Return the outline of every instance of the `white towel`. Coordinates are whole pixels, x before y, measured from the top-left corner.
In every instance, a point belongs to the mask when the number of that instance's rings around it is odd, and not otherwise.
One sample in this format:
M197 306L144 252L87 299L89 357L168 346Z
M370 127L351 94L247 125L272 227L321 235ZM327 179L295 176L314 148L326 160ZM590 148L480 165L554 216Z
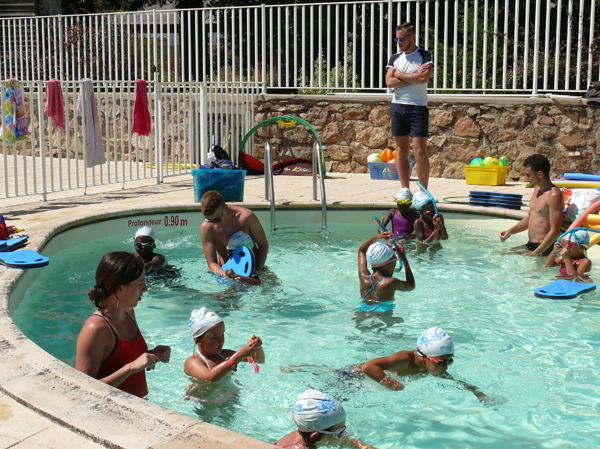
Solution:
M87 167L92 167L98 165L104 164L106 160L102 138L102 133L100 120L95 99L92 81L89 79L83 79L76 106L76 113L84 118L85 126L85 146L84 159Z

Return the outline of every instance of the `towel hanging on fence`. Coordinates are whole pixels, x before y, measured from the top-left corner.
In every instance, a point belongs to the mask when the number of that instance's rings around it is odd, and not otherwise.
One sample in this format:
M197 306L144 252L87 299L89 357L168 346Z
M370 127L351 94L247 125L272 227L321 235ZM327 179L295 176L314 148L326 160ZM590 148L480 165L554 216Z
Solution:
M45 115L51 119L55 127L65 130L65 118L63 102L63 97L60 80L54 78L46 83L46 102L44 110Z
M141 79L136 79L137 85L132 116L132 132L142 136L147 135L151 133L151 119L148 104L147 85L145 80Z
M0 130L0 134L5 137L9 144L14 144L20 141L29 140L29 136L28 123L25 114L25 108L23 104L23 98L20 85L15 78L6 80L5 88L5 100L4 104L5 120L4 126Z
M76 113L84 118L85 128L85 134L84 159L87 167L91 167L102 164L106 162L102 137L101 125L95 98L92 81L89 79L83 79L76 106Z

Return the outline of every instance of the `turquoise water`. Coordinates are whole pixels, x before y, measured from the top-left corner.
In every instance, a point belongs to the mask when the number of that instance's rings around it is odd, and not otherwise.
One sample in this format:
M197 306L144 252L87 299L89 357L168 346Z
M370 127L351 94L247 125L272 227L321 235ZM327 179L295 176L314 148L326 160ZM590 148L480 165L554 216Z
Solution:
M150 277L147 291L135 312L148 345L167 344L172 347L171 362L148 373L151 402L271 443L293 429L289 414L298 394L308 388L323 390L341 400L347 412L349 432L377 448L597 448L600 431L600 303L597 291L569 301L552 301L534 297L533 289L552 281L556 269L544 269L542 260L495 254L508 246L499 242L496 231L462 227L447 219L450 239L439 252L416 254L412 244L406 250L418 285L413 292L396 295L395 308L384 314L355 312L359 302L356 259L357 247L376 230L370 225L330 224L331 236L312 232L280 232L272 239L268 262L273 274L262 275L263 285L251 288L220 286L206 268L197 227L158 233L158 252L167 256L168 262L181 268L181 277L173 280ZM131 235L98 239L54 254L50 265L41 271L13 316L18 326L32 340L53 355L73 366L77 336L84 320L94 311L86 293L94 283L94 270L103 253L114 250L132 250ZM226 321L226 348L237 349L255 333L262 338L267 359L258 376L246 363L215 389L205 388L200 402L183 399L190 382L183 373L183 363L194 349L188 324L190 310L204 306L216 310ZM433 378L401 379L407 388L395 393L367 379L339 379L335 369L405 349L413 349L422 330L434 326L443 327L455 342L455 362L448 371L456 378L477 386L494 400L484 407L475 396L452 381ZM517 236L512 244L523 243Z

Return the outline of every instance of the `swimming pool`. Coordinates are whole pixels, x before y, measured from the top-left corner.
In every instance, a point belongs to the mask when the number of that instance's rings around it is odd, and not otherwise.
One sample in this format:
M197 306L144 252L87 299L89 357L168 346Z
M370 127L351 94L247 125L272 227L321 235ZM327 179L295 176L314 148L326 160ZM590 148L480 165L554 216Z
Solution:
M129 224L108 222L85 227L52 240L43 254L52 253L52 263L47 269L39 270L25 297L10 304L14 320L29 338L57 357L73 365L77 333L93 309L86 297L98 259L109 250L132 249L132 233L142 224L154 225L158 232L159 251L167 256L169 262L182 268L182 278L174 281L150 278L149 290L136 310L141 329L149 344L167 343L173 347L172 362L149 373L150 401L266 441L273 441L293 429L289 417L296 395L308 387L325 390L344 402L352 434L377 447L594 447L599 428L598 373L593 371L600 361L598 302L596 292L573 301L554 302L533 297L532 290L552 280L553 270L543 270L541 261L493 254L506 247L497 240L497 230L505 227L496 220L447 215L450 238L441 252L416 255L408 249L418 288L408 294L397 294L395 309L384 314L355 313L359 301L356 274L356 248L375 231L370 211L329 215L331 235L322 235L311 228L287 228L313 212L278 214L278 222L287 227L272 238L268 264L275 274L263 277L263 287L231 290L217 283L205 269L198 232L198 213L136 218ZM254 332L263 338L267 360L257 377L248 366L240 368L234 379L225 382L216 393L206 392L204 403L183 400L188 384L181 366L194 347L187 322L191 310L204 305L220 312L227 326L226 346L236 349ZM433 325L445 328L452 336L456 347L455 362L449 370L456 378L472 383L497 400L497 405L482 406L471 393L446 380L428 378L407 382L404 392L391 392L368 380L340 380L334 369L413 347L420 332ZM67 242L92 241L57 251ZM514 236L512 244L524 242L524 236ZM161 224L141 223L161 219Z

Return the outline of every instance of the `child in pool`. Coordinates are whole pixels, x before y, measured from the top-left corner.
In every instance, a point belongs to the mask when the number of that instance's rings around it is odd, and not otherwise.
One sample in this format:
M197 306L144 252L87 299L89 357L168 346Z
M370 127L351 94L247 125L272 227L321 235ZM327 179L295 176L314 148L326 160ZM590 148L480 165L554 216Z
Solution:
M447 240L448 236L443 217L441 214L435 214L435 207L433 201L426 192L420 191L414 195L413 200L415 207L421 214L420 218L416 219L414 223L414 227L417 239L421 243L432 245L439 243L440 240Z
M385 217L382 224L387 227L387 224L391 221L392 224L391 229L393 234L403 237L410 236L414 231L414 223L419 217L418 212L411 210L410 207L412 203L412 194L408 188L403 188L397 192L394 198L397 205L397 209L390 209Z
M144 263L145 272L148 274L159 271L166 266L166 260L164 256L153 252L156 245L155 241L156 237L153 229L145 226L138 229L134 238L134 247L137 253L137 256L141 258Z
M360 293L364 302L370 305L386 301L390 301L395 300L395 291L412 291L415 287L415 281L405 253L402 247L396 247L396 253L402 262L405 270L406 281L402 281L392 276L394 272L398 258L394 256L394 251L387 245L376 241L380 239L389 239L393 234L389 232L383 232L372 237L363 243L358 251L358 272L360 284ZM367 262L372 266L373 274L368 270Z
M237 370L238 363L246 361L253 356L256 363L264 363L265 357L262 347L262 342L260 338L253 335L249 342L238 350L223 349L224 341L225 325L222 319L212 310L203 307L192 312L190 320L192 335L197 346L196 352L185 361L184 372L189 376L211 382L216 382L222 379L232 372Z
M454 346L451 337L441 328L429 328L422 333L418 340L416 349L411 351L399 351L387 357L382 357L371 360L360 365L351 365L343 369L342 375L357 376L363 373L387 388L398 391L404 389L404 385L400 382L386 374L386 370L399 376L420 375L432 375L454 380L452 376L447 372L448 366L453 363ZM475 387L464 382L457 381L463 386L473 392L480 401L487 403L490 399Z
M300 394L292 411L292 420L297 425L297 429L289 433L274 444L274 446L291 449L298 449L315 448L321 445L325 446L336 445L336 439L341 447L353 447L361 449L375 449L374 447L366 444L359 439L347 437L342 437L346 429L346 416L345 411L341 404L330 395L314 390L308 390Z
M227 249L229 257L240 247L242 246L246 247L249 251L253 251L254 243L249 235L241 231L234 233L228 242ZM250 285L257 285L262 283L255 271L251 276L245 276L236 274L232 269L225 270L225 275L229 278L235 281Z
M592 262L586 255L586 250L589 243L589 233L583 230L579 230L566 236L559 242L554 243L553 251L547 257L545 267L551 267L560 266L559 273L560 276L577 276L588 277L584 274L591 270Z

